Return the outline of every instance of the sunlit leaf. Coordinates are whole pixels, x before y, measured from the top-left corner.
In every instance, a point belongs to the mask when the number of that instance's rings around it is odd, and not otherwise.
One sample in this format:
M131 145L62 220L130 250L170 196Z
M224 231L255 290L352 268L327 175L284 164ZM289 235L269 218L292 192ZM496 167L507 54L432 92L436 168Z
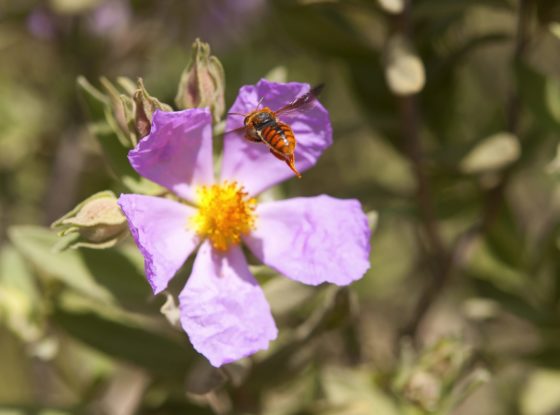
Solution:
M28 259L39 272L44 275L58 280L89 297L92 297L102 301L111 301L112 296L107 290L96 283L94 278L83 262L83 260L77 252L72 252L68 251L56 254L52 250L53 245L58 241L55 233L44 228L29 226L11 227L9 234L14 245L24 257Z
M425 73L424 66L420 58L414 51L408 41L403 37L399 35L394 35L389 41L386 47L386 58L385 77L390 88L396 95L408 95L420 92L424 86L425 82Z
M21 253L38 271L40 275L50 280L56 280L87 297L105 303L118 304L137 311L157 310L157 305L149 302L152 294L142 272L141 256L136 249L122 248L103 251L85 249L60 252L52 252L57 240L55 233L41 227L23 226L11 228L10 236L15 246Z
M392 14L396 14L401 13L404 9L404 0L378 0L379 5L381 6L383 10L387 12Z
M523 414L528 415L546 415L551 414L560 408L560 377L560 371L556 370L536 370L531 374L521 397L520 402Z
M52 8L59 13L64 14L77 14L82 13L91 9L100 4L103 0L50 0L49 2Z
M328 402L333 406L333 410L323 412L326 414L344 414L367 415L373 413L381 415L396 415L399 413L395 404L388 395L384 394L378 390L369 371L362 369L353 369L333 366L325 368L322 373L321 380L321 384Z
M498 170L514 162L519 158L521 151L520 145L516 136L506 132L502 132L493 135L485 139L469 152L461 162L460 167L463 172L472 174Z

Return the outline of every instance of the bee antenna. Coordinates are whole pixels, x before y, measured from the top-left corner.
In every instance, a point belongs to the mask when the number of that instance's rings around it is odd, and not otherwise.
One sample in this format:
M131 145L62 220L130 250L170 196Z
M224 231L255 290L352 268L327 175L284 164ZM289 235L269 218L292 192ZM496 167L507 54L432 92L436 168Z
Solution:
M234 115L241 116L245 116L245 114L234 112L228 112L227 115Z
M264 95L263 98L262 96L258 102L256 109L258 110L264 98Z

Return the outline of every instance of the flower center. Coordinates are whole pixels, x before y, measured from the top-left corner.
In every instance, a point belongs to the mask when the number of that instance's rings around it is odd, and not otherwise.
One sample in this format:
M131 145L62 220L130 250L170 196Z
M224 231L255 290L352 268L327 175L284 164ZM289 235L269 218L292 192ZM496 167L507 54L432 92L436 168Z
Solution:
M191 223L198 234L209 239L216 250L227 251L230 246L240 244L241 236L247 234L254 228L256 199L250 197L238 183L225 181L224 183L210 186L202 186L197 189L198 203L199 209L191 218Z

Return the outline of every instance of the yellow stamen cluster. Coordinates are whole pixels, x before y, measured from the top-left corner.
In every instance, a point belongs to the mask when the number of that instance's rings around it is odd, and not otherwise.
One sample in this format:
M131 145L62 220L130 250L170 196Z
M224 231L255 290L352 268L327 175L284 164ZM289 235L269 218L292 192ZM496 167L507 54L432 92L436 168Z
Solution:
M197 198L198 210L196 214L191 217L191 225L200 236L208 238L216 250L227 251L230 246L240 244L241 236L247 234L254 228L256 200L249 197L246 191L234 181L225 183L198 187Z

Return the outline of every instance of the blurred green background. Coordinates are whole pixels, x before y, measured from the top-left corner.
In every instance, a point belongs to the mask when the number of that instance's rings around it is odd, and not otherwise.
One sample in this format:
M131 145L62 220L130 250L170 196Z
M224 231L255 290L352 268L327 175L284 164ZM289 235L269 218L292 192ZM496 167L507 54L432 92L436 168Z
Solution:
M560 156L556 155L560 132L560 3L555 0L233 0L180 1L100 0L0 0L0 414L253 414L386 415L409 414L560 415ZM59 239L49 225L91 194L108 189L118 194L128 189L107 166L107 156L93 133L109 128L100 105L96 114L79 93L76 81L80 75L102 91L102 75L123 89L122 77L142 78L150 94L173 105L178 83L197 36L210 45L226 72L226 109L233 101L240 86L262 79L327 84L320 101L331 111L335 143L301 181L291 180L278 187L277 197L321 194L360 199L373 227L371 269L362 280L347 288L299 286L256 264L251 268L264 287L281 334L267 351L218 371L193 352L184 333L173 327L174 298L153 297L143 276L142 260L130 238L107 250L78 249L54 252ZM177 293L189 273L182 271L170 291Z

